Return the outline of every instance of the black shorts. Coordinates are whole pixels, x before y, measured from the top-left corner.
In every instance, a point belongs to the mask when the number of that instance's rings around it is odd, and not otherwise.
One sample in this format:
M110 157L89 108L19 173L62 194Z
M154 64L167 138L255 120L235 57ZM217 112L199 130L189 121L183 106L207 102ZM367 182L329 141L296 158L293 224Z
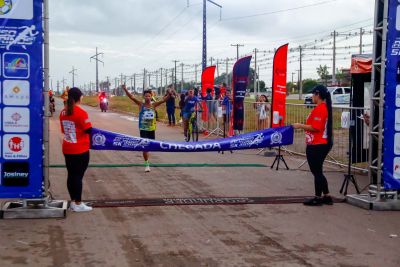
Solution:
M140 130L140 137L142 138L153 139L154 141L155 137L155 131L150 131Z

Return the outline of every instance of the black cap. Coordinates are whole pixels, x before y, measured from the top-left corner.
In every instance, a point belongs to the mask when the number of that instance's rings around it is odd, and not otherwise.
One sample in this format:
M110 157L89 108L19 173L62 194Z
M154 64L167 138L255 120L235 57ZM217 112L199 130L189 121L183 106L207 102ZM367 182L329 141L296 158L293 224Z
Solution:
M74 87L72 88L68 91L68 98L72 98L75 102L78 102L83 94L79 88Z
M325 86L321 85L317 85L312 89L312 93L315 94L317 94L324 98L326 98L326 96L329 92L327 88Z

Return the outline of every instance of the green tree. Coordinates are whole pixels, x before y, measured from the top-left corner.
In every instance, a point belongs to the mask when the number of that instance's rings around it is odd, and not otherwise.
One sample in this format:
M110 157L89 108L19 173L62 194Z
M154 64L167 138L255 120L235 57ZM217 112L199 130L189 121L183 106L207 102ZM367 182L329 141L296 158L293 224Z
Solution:
M325 84L326 86L328 81L329 75L328 67L325 64L324 66L320 65L316 70L317 70L317 73L322 81L325 81Z
M314 86L315 87L318 83L318 81L316 80L310 79L307 79L303 80L303 93L305 93L306 94L311 92Z

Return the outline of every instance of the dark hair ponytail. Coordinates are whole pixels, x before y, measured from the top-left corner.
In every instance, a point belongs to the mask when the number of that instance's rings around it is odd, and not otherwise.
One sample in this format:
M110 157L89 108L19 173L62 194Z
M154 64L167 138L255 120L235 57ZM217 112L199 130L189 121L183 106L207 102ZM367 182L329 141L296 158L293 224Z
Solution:
M73 87L68 91L67 108L66 112L67 116L69 116L73 115L73 111L75 104L79 101L80 101L81 96L83 95L80 89L75 87Z
M66 115L69 116L73 115L73 110L75 103L75 101L73 100L74 99L69 97L67 100L67 102Z

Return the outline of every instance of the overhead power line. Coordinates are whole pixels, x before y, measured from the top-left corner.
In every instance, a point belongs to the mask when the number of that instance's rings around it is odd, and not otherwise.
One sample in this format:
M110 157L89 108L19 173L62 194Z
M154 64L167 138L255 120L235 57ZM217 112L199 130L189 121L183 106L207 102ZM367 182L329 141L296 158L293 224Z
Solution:
M336 0L328 0L330 1L325 1L319 2L312 4L295 7L291 8L273 11L260 13L256 14L248 15L244 16L232 17L223 19L220 21L225 21L236 20L245 19L254 17L270 15L280 13L296 10L303 9L307 8L331 3L338 1Z

